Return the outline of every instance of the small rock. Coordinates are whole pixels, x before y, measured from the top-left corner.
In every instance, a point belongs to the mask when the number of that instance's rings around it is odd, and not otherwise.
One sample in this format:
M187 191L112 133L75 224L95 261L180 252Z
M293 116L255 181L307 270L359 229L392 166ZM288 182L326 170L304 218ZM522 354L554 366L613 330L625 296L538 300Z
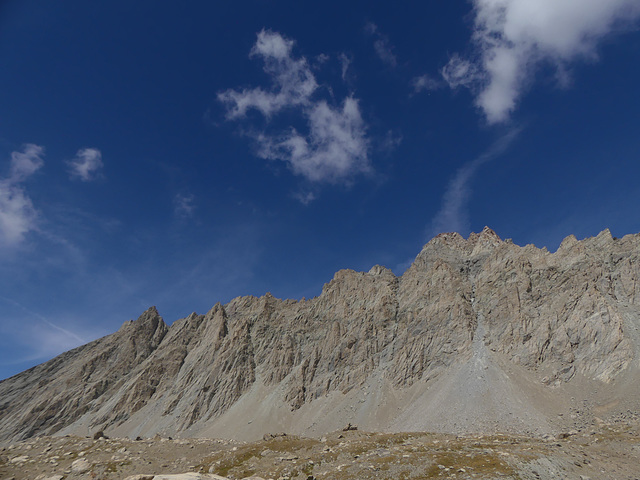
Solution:
M279 433L268 433L264 434L263 439L265 441L272 440L270 439L281 437L286 437L287 435L287 433L283 432Z
M86 472L91 468L91 464L84 458L82 458L74 461L71 465L71 471L76 474L81 474Z
M299 457L293 454L290 454L280 457L281 462L282 461L290 461L297 460Z

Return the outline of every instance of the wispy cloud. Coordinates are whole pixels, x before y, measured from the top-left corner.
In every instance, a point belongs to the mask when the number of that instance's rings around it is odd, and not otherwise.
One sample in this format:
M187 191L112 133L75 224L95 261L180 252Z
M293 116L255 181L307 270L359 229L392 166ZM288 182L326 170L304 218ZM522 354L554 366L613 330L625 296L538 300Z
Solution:
M86 182L93 180L98 176L103 166L101 150L93 148L85 148L79 150L74 158L68 162L70 178L76 178Z
M192 194L187 194L177 193L174 198L174 212L177 217L187 219L185 218L190 218L194 215L195 207L194 201L195 199Z
M79 346L105 333L97 330L87 335L80 335L39 314L8 298L0 296L0 304L5 303L5 321L0 326L1 341L4 351L13 354L0 356L0 379L10 375L17 365L21 365L25 368L50 358L63 352ZM8 315L14 321L9 321ZM7 310L13 312L8 314Z
M412 86L415 94L423 91L431 91L439 89L443 87L444 85L442 81L427 74L425 74L414 78L411 82Z
M341 53L338 58L341 64L341 76L343 81L346 81L350 66L353 61L353 58L344 53Z
M394 151L403 141L403 135L397 130L390 130L380 139L377 149L388 154Z
M372 36L374 40L373 44L375 52L382 62L393 68L397 67L397 58L393 51L393 48L388 37L380 32L377 26L373 23L370 22L365 25L365 32Z
M468 162L458 169L443 195L441 207L429 225L426 236L428 240L442 232L453 232L464 233L468 230L469 222L467 207L470 196L472 192L471 181L480 167L504 153L520 133L521 129L513 129L500 138L483 154Z
M0 246L13 246L19 244L28 232L35 229L38 213L29 197L21 184L25 181L44 165L43 157L45 148L32 144L25 144L22 152L16 151L12 152L11 159L10 174L5 178L0 179Z
M316 199L316 195L311 191L306 191L302 192L298 192L294 194L293 193L294 199L295 198L301 202L302 204L307 205Z
M542 65L554 66L558 77L566 86L570 64L576 60L596 58L596 47L602 38L637 20L640 16L640 3L635 0L473 0L475 13L474 28L472 37L474 52L468 59L454 54L442 71L443 77L452 88L463 86L471 89L476 96L475 103L483 112L489 124L506 121L514 109L536 70Z
M44 162L42 158L44 154L44 148L34 144L25 144L22 152L14 151L11 155L11 164L10 173L8 180L14 183L21 182L25 180L43 166Z
M22 310L30 316L38 320L52 329L67 337L70 341L76 345L84 344L87 340L83 338L75 333L60 326L50 321L45 317L27 308L15 301L5 297L0 296L0 300Z
M269 121L272 116L285 109L298 111L307 124L308 132L302 133L292 126L284 132L274 133L263 131L253 135L258 145L258 154L261 158L286 162L293 173L313 182L346 183L356 174L370 171L365 123L362 118L357 98L347 97L340 106L332 106L326 100L314 98L318 85L305 57L295 57L292 50L295 42L276 32L264 30L258 33L257 41L251 52L251 57L260 57L265 65L264 70L271 77L273 85L269 91L259 88L239 90L227 90L218 94L218 100L226 106L226 119L231 120L243 119L251 108L257 110Z
M476 64L471 61L461 57L457 54L453 54L450 58L449 61L441 71L441 74L444 79L451 88L463 87L474 88L478 83L482 81L484 77Z

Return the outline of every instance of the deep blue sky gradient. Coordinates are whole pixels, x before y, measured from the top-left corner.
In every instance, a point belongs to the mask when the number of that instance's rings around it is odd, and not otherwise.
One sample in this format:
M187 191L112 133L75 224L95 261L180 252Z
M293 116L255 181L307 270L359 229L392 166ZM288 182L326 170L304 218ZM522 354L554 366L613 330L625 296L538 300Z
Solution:
M640 232L640 93L640 35L635 27L611 34L598 43L595 57L570 63L570 84L560 87L548 65L538 69L508 121L488 125L468 89L441 88L415 93L411 81L424 73L436 78L453 53L469 54L473 18L471 4L461 0L445 2L346 2L240 1L236 2L84 1L7 0L0 5L0 178L9 174L11 154L31 143L45 147L44 166L21 185L38 213L37 225L20 243L0 248L0 378L5 378L68 349L111 332L154 304L168 323L239 295L272 293L281 298L313 297L339 268L363 270L382 263L401 275L431 234L445 194L456 173L516 129L519 133L506 149L478 167L467 186L468 197L459 211L463 236L489 225L502 237L555 250L565 236L588 237L608 227L615 236ZM284 161L260 159L247 130L306 128L296 111L287 111L268 122L255 110L239 121L228 121L216 94L229 89L269 87L270 81L259 59L248 55L263 28L295 41L292 55L307 57L320 84L318 94L337 107L348 95L357 98L368 136L371 171L336 184L315 183L293 174ZM99 148L105 166L93 182L70 180L67 163L82 148ZM378 58L373 43L382 37L398 61L394 67ZM181 216L175 209L176 196L193 196L193 214ZM341 74L340 54L352 59L344 81ZM306 205L295 197L310 191L317 197ZM370 24L377 26L377 34L366 33Z

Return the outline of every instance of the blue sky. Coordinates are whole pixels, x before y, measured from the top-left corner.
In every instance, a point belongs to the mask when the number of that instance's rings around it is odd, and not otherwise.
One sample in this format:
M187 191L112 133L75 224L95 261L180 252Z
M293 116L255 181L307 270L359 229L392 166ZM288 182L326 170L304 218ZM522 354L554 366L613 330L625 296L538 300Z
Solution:
M112 331L155 304L167 323L240 295L270 293L281 298L314 297L341 267L364 270L381 263L400 275L434 233L457 230L465 236L488 225L502 237L555 250L564 236L588 237L608 227L614 236L640 232L640 93L640 0L495 0L407 2L327 2L257 1L215 2L6 0L0 4L0 249L0 378L4 378Z

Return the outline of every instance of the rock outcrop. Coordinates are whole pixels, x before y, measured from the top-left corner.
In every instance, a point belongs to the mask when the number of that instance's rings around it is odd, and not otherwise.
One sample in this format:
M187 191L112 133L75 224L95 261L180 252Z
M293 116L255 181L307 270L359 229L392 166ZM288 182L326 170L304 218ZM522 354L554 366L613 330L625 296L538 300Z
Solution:
M132 436L166 433L189 435L218 435L260 438L265 432L287 430L313 435L343 427L348 422L380 430L434 429L444 431L499 429L539 432L553 430L566 406L563 397L578 397L594 408L611 400L622 406L640 391L637 386L640 315L640 234L614 240L608 230L582 241L568 236L555 253L529 245L522 248L486 229L465 239L456 233L441 234L426 244L410 268L399 278L386 268L376 265L368 273L339 270L318 297L308 300L280 300L268 294L262 297L239 297L225 305L217 304L205 315L192 314L167 327L154 307L113 333L0 383L0 442L53 433L86 433L102 430ZM464 419L447 417L447 405L474 405L475 416ZM480 378L479 365L488 372L482 385L464 378ZM525 420L519 410L526 401L532 417ZM426 411L438 412L437 420Z

